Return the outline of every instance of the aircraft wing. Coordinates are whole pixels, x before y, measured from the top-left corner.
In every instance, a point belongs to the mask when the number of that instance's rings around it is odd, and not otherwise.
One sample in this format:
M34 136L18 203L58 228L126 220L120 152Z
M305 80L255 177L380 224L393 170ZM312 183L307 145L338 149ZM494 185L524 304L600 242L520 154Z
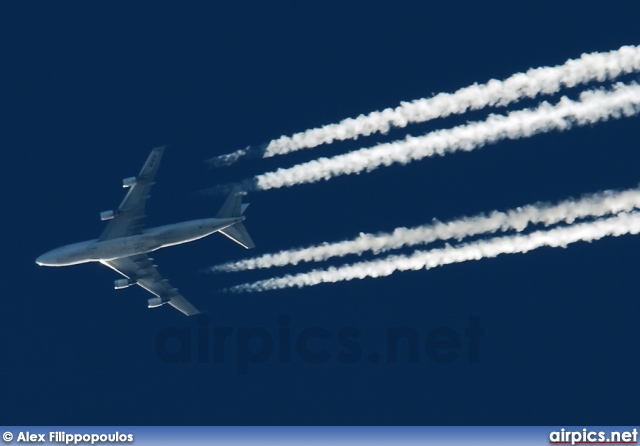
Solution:
M194 315L200 313L197 309L178 292L176 288L172 287L167 280L162 278L149 256L145 254L140 254L134 256L106 261L101 261L102 264L114 270L128 279L136 281L136 284L165 301L178 310L188 316Z
M103 241L126 236L136 235L142 233L143 221L145 214L145 205L148 198L151 187L155 184L154 180L165 148L164 146L153 149L136 179L135 184L129 188L128 192L119 207L114 213L114 218L110 220L100 237L98 241Z

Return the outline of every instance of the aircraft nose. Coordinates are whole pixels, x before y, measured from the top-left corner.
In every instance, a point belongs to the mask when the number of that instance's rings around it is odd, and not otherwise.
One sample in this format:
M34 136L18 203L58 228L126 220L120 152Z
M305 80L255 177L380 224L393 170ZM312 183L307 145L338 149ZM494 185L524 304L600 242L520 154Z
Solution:
M50 265L52 261L52 257L49 253L45 253L37 258L35 261L39 266L45 266Z

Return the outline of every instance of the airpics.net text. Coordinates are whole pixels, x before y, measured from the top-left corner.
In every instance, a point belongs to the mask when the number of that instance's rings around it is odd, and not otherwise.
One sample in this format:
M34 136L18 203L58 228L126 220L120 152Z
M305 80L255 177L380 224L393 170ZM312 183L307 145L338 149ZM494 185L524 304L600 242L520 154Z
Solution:
M381 327L381 349L365 347L366 342L363 330L353 326L331 329L320 326L301 328L293 327L291 317L287 315L280 315L276 328L250 327L211 326L207 315L199 315L197 321L197 327L167 327L159 331L155 339L155 348L158 358L165 363L216 363L235 362L238 374L247 374L250 367L272 360L282 364L294 362L321 364L333 361L345 364L352 364L365 361L373 365L380 362L393 363L418 363L421 359L441 364L446 364L462 361L476 363L480 361L480 342L485 333L478 316L470 316L466 326L456 327L438 326L425 331L405 326Z

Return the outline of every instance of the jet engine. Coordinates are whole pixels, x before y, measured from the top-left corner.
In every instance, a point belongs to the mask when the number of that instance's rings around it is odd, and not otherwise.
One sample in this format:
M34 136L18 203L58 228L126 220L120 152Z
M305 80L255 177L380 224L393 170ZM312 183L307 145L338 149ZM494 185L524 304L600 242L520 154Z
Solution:
M148 299L148 308L155 308L163 305L166 302L163 302L162 298L158 297L156 297Z
M104 211L100 213L100 217L102 221L109 220L113 219L115 216L115 214L113 210L107 210L109 211Z
M128 279L119 279L114 281L114 288L117 290L126 288L132 285L136 284L136 281Z
M122 180L123 186L123 188L128 188L133 186L137 184L137 177L129 177Z

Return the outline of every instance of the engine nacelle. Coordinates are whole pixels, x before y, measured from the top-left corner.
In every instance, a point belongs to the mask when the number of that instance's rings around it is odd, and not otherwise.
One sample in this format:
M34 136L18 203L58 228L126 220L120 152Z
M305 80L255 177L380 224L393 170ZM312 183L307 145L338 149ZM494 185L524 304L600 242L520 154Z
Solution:
M137 283L135 281L128 279L119 279L114 281L114 288L117 290L126 288Z
M137 184L137 177L129 177L122 180L123 186L123 188L128 188L133 186Z
M115 214L113 210L107 210L109 211L104 211L100 213L100 217L102 221L110 220L114 218L115 216Z
M162 306L165 302L163 302L162 298L158 297L156 297L148 299L148 308L154 308Z

